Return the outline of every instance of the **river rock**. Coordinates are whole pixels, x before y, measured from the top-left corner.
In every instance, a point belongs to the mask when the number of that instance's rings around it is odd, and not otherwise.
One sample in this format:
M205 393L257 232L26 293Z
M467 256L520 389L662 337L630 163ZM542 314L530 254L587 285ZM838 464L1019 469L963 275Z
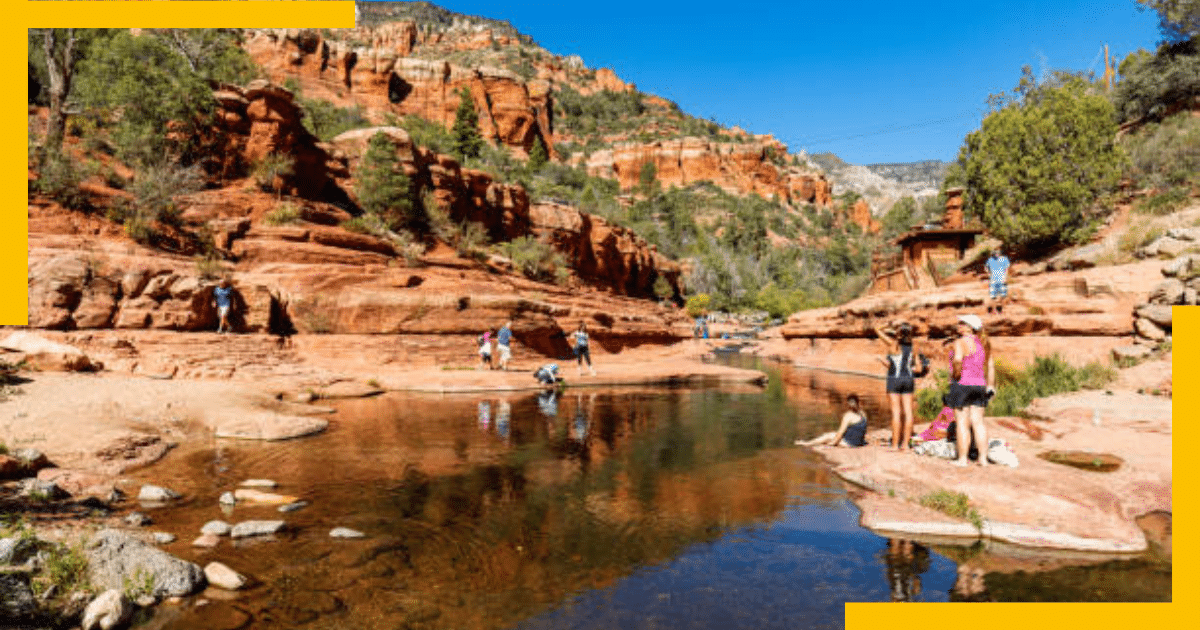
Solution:
M28 573L0 573L0 619L15 621L21 621L30 619L36 614L37 605L30 586Z
M1196 241L1200 240L1200 228L1192 228L1179 227L1175 228L1172 228L1167 231L1166 236L1179 240L1186 241Z
M359 531L344 527L337 527L330 531L330 537L337 538L363 538L367 535Z
M0 565L19 565L24 563L36 553L36 545L33 540L25 537L17 536L12 537L0 538Z
M1121 359L1136 360L1146 358L1152 353L1152 349L1149 345L1141 344L1134 344L1132 345L1115 347L1112 352L1115 359Z
M245 577L229 567L219 562L212 562L204 567L204 573L210 584L228 590L237 590L243 587L248 581Z
M251 488L267 488L274 489L279 485L274 480L264 479L250 479L242 481L239 485L242 487Z
M1166 333L1158 326L1148 319L1144 318L1138 318L1135 322L1135 329L1138 335L1154 341L1159 341L1166 338Z
M201 534L209 534L217 536L224 536L230 534L232 527L229 523L219 520L214 520L206 523L201 529Z
M55 500L67 498L71 495L51 481L33 478L21 480L19 490L19 495L23 497L34 498L40 498L48 500Z
M152 575L153 582L152 593L156 596L181 596L194 593L204 586L203 572L199 566L182 560L120 531L107 529L99 532L93 537L85 550L89 565L89 576L93 584L102 588L122 589L127 579L137 579L138 573Z
M233 526L231 530L231 537L236 538L274 534L285 528L285 522L281 520L261 521L255 520L253 521L244 521Z
M142 485L137 499L142 502L154 503L165 502L178 498L181 496L176 492L167 488L150 484Z
M197 538L192 542L192 546L202 548L212 548L217 546L220 542L220 537L215 534L210 534L206 533Z
M1163 265L1160 272L1167 277L1178 277L1182 279L1187 276L1196 263L1196 255L1186 255L1177 257Z
M27 473L33 474L42 469L53 465L48 459L46 455L37 449L29 448L23 448L12 451L9 455L19 461Z
M281 505L277 509L277 511L284 513L296 511L308 506L310 502L302 500L300 500L292 503Z
M328 427L328 421L319 418L283 415L265 412L238 412L236 416L217 420L216 425L216 437L273 441L290 439L322 432Z
M1153 288L1149 297L1150 303L1171 305L1178 304L1182 302L1185 286L1183 282L1174 278L1169 278L1164 280Z
M109 589L94 599L85 609L81 626L83 630L109 630L125 623L129 618L132 612L132 607L128 599L118 589Z
M125 517L124 522L131 527L140 527L149 525L153 522L151 518L145 514L134 511Z
M1136 316L1148 319L1163 329L1171 329L1172 325L1172 308L1170 305L1158 304L1149 304L1138 307L1135 311Z
M153 538L156 544L170 544L176 540L176 536L173 534L165 532L153 532Z
M232 492L225 492L220 495L219 500L219 505L228 506L232 506L236 504L237 500Z
M255 504L268 505L276 505L293 503L299 500L297 497L265 492L249 488L240 488L234 491L234 496L237 501Z

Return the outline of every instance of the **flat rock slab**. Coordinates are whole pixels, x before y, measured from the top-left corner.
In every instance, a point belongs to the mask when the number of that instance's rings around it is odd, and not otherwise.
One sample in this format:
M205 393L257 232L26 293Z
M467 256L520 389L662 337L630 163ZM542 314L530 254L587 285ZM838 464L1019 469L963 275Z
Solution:
M257 412L249 411L218 419L213 423L217 437L273 441L291 439L319 433L327 429L328 421L316 418L284 415L267 412Z
M1024 431L1013 430L1023 422L1015 418L987 418L989 436L1007 440L1020 461L1019 468L969 466L961 469L946 460L892 451L875 445L856 449L821 447L815 449L832 462L838 476L870 491L857 500L863 510L862 525L882 531L957 537L982 537L1022 546L1113 553L1141 552L1147 548L1147 539L1135 519L1150 512L1172 512L1170 399L1129 393L1077 392L1036 400L1030 408L1055 417L1053 421L1035 420L1037 440ZM1043 460L1037 454L1054 450L1077 450L1118 456L1126 462L1114 472L1092 472ZM920 507L920 498L938 491L965 494L982 517L982 529L964 519L955 519ZM881 502L880 497L900 499L910 505L903 510L895 502ZM1092 420L1097 410L1101 419L1098 428Z

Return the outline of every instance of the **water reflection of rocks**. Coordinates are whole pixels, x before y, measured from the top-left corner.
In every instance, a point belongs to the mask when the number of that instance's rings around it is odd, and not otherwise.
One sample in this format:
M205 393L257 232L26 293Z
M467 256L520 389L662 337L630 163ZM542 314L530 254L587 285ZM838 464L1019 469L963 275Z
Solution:
M254 577L259 585L229 602L213 600L208 606L232 606L253 620L245 627L266 628L375 619L392 626L506 628L579 592L605 587L639 568L667 561L691 545L717 540L729 529L772 520L796 499L832 507L841 500L828 489L837 483L815 456L789 449L795 434L795 414L783 413L782 400L714 392L629 390L618 394L550 390L537 395L498 395L490 398L396 396L340 402L332 430L318 439L276 444L224 443L191 459L210 475L198 482L194 468L179 470L177 483L195 500L169 517L185 529L207 521L219 490L234 478L270 477L311 504L288 518L293 534L273 543L238 549L188 550L180 555L198 562L220 561ZM365 541L331 541L325 535L333 523L369 533ZM192 614L183 614L160 627L200 628ZM248 517L239 506L235 519Z

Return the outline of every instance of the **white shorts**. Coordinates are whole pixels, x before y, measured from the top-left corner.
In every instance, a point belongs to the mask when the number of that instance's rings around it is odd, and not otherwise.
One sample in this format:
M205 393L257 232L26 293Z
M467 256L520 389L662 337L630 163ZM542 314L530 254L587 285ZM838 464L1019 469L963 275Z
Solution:
M511 358L511 353L510 346L506 345L498 344L497 348L499 355L499 360L502 362L508 362Z
M219 318L226 318L230 310L230 306L218 306L217 310Z

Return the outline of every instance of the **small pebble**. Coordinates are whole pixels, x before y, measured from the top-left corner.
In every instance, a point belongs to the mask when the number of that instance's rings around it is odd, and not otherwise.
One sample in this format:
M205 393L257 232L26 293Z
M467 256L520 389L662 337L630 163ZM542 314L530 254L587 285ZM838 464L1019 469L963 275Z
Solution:
M220 537L212 534L204 534L193 541L192 545L196 547L207 548L212 548L217 546L220 541Z
M159 544L170 544L176 540L176 536L172 534L165 532L155 532L153 535L155 542Z
M232 492L226 492L219 496L219 503L222 505L236 505L236 500Z
M277 511L286 513L299 510L309 505L307 501L302 500L279 506Z
M365 534L356 530L344 527L337 527L330 531L330 536L336 538L361 538L365 537Z

